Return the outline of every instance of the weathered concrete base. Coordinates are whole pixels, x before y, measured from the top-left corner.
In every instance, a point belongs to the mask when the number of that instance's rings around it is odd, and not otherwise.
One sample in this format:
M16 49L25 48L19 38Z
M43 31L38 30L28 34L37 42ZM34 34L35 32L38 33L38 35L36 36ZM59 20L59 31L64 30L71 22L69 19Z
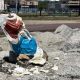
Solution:
M49 61L42 67L37 67L39 68L43 68L50 71L48 72L50 73L44 73L42 72L41 74L33 75L25 75L22 77L16 77L12 76L5 72L6 73L1 72L0 75L4 74L4 78L2 75L0 78L3 78L1 80L11 80L9 79L14 80L18 80L16 79L21 80L27 80L25 79L30 80L37 80L35 79L40 80L52 80L50 79L55 80L77 80L78 79L79 80L80 78L80 53L76 52L70 53L65 53L61 51L56 51L58 52L50 52L48 53L49 57ZM4 70L6 68L10 69L14 67L15 67L15 65L10 63L5 63L3 64ZM57 65L59 69L56 71L52 70L52 67L55 65ZM4 53L5 54L8 53L4 51L2 52L0 52L0 56L2 53L2 58ZM59 60L55 60L56 57L59 57ZM6 79L5 78L6 76Z
M4 67L1 73L1 70L0 73L0 79L3 80L80 80L80 29L72 29L66 26L63 30L63 28L64 24L63 26L59 28L54 32L33 32L30 34L34 35L34 36L37 40L40 47L44 49L47 53L49 57L49 59L47 63L42 67L38 67L39 69L42 68L50 71L47 73L40 72L42 73L36 75L35 74L31 75L25 75L22 77L15 77L11 75L8 72L7 74L5 70L7 67L7 70L15 67L15 64L7 63L8 62L1 64L0 63L0 67L2 65ZM5 37L0 39L0 45L1 45L3 50L4 50L6 51L1 51L0 54L0 59L1 61L4 56L4 55L8 55L9 53L10 52L5 50L10 50L10 46L6 46L8 45L9 45L9 44ZM57 69L52 69L54 66L55 64L57 67ZM33 66L28 66L30 67L26 67L28 68L35 67ZM3 74L4 76L4 77L2 76ZM59 31L60 29L60 33ZM69 36L68 34L69 32Z

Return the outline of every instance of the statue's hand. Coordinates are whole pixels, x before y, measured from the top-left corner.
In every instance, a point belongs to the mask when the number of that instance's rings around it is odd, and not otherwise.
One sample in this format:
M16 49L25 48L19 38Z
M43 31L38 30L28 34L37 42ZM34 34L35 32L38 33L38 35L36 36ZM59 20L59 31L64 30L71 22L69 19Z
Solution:
M29 60L30 59L27 55L23 54L20 54L17 58L17 60L21 60L24 59Z
M26 33L24 31L20 31L19 34L22 35Z

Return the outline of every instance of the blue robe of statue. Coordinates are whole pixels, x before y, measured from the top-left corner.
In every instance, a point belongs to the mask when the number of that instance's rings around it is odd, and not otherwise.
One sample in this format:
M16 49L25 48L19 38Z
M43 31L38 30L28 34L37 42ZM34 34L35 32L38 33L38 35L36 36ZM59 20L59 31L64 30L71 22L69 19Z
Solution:
M24 36L20 36L18 43L16 44L11 43L12 48L13 50L16 54L20 54L33 55L36 53L37 48L37 44L35 38L31 37L32 38L28 38Z

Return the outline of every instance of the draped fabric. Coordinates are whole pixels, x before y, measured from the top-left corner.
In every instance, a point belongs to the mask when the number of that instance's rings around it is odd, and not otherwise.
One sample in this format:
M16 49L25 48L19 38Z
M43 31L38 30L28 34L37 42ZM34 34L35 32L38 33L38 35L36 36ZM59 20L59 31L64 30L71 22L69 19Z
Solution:
M23 54L30 55L34 55L37 49L37 45L36 40L32 37L31 39L27 39L26 37L21 36L19 42L16 44L12 44L13 51L17 54Z

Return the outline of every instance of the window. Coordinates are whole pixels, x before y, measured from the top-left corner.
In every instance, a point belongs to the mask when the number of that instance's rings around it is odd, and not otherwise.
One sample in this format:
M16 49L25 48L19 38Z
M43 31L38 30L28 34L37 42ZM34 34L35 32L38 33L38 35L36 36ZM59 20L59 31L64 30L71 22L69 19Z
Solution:
M34 3L32 2L30 2L30 5L34 5Z

